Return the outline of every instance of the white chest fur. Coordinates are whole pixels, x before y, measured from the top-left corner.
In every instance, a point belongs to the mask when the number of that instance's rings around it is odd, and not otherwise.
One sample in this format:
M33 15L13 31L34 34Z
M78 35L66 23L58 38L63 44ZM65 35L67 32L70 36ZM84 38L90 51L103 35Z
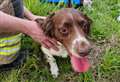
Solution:
M58 46L59 50L60 51L56 51L52 49L50 49L50 50L42 46L41 48L43 52L44 53L47 60L50 66L50 71L53 77L56 78L58 77L59 73L59 68L58 67L55 59L54 56L57 56L65 58L69 55L68 54L66 50L62 44L58 44L61 46Z

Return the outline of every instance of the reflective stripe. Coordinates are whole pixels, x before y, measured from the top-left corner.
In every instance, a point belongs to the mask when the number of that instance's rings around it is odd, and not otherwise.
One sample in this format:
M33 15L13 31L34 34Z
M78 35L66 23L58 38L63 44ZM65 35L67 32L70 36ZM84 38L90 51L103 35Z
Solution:
M11 60L13 58L15 58L13 57L17 55L15 53L14 55L12 54L7 56L3 55L0 55L0 61L2 59Z
M21 39L22 38L15 38L17 39L10 40L6 40L2 43L0 43L0 48L6 46L14 45L12 44L14 43L15 44L19 42Z
M6 64L10 63L16 59L17 57L16 53L20 50L21 42L21 37L22 33L15 35L3 38L0 38L0 64Z
M21 33L13 36L2 38L0 38L0 44L5 44L6 43L13 42L21 37L22 34Z
M8 45L7 45L0 47L0 49L3 48L7 47L11 47L19 44L20 42L20 41L14 44Z
M17 54L12 55L14 54L8 56L0 55L0 64L6 64L10 63L16 59L17 58Z
M14 54L18 51L19 51L21 44L20 42L19 44L15 45L16 46L2 48L0 50L0 55L7 55Z

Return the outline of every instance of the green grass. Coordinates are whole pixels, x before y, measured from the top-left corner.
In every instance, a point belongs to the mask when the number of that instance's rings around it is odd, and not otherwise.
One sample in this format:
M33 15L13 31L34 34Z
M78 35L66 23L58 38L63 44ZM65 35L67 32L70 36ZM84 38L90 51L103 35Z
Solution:
M86 13L93 21L91 32L90 36L95 45L95 46L94 50L98 52L98 53L93 52L93 54L91 56L93 63L91 70L90 70L86 73L77 75L72 71L69 59L56 58L60 69L60 75L57 79L53 79L49 71L49 69L45 61L43 64L41 57L38 53L39 53L39 46L36 45L36 43L33 43L31 38L27 37L23 37L23 44L22 48L26 48L30 50L30 52L26 62L20 69L13 69L12 71L4 72L0 74L0 82L120 82L120 36L120 21L119 23L116 19L120 12L120 0L93 0L93 1L92 9L85 8L87 7L82 8L84 13ZM35 14L38 15L47 16L49 12L50 13L53 12L61 8L61 6L53 4L43 3L39 3L39 1L37 0L24 0L26 7L30 10Z

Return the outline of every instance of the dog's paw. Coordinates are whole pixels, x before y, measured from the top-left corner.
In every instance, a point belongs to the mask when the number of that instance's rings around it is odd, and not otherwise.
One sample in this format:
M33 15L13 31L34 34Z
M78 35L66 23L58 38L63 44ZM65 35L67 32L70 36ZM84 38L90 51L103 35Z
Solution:
M57 78L59 74L60 73L54 73L56 74L52 74L53 78Z
M50 69L51 73L53 77L53 78L57 78L59 74L59 70L57 64L53 64Z

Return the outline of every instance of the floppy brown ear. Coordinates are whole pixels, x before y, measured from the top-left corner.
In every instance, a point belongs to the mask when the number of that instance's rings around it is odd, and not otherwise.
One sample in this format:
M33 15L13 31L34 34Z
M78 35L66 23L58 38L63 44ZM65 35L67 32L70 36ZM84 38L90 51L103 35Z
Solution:
M80 14L86 21L87 22L83 23L83 31L88 35L89 35L91 27L92 21L88 16L80 12Z
M54 13L53 13L46 18L48 19L45 19L44 24L43 22L42 28L45 34L49 37L53 38L54 36L54 25L52 17L56 14Z
M34 20L41 26L39 27L42 27L43 32L44 30L45 35L47 35L47 36L52 38L54 35L54 25L52 19L53 21L52 17L53 17L55 13L53 13L46 18L47 19L42 19L38 18Z
M84 32L88 35L89 35L91 28L92 21L89 17L85 16L85 17L87 21L83 28Z

